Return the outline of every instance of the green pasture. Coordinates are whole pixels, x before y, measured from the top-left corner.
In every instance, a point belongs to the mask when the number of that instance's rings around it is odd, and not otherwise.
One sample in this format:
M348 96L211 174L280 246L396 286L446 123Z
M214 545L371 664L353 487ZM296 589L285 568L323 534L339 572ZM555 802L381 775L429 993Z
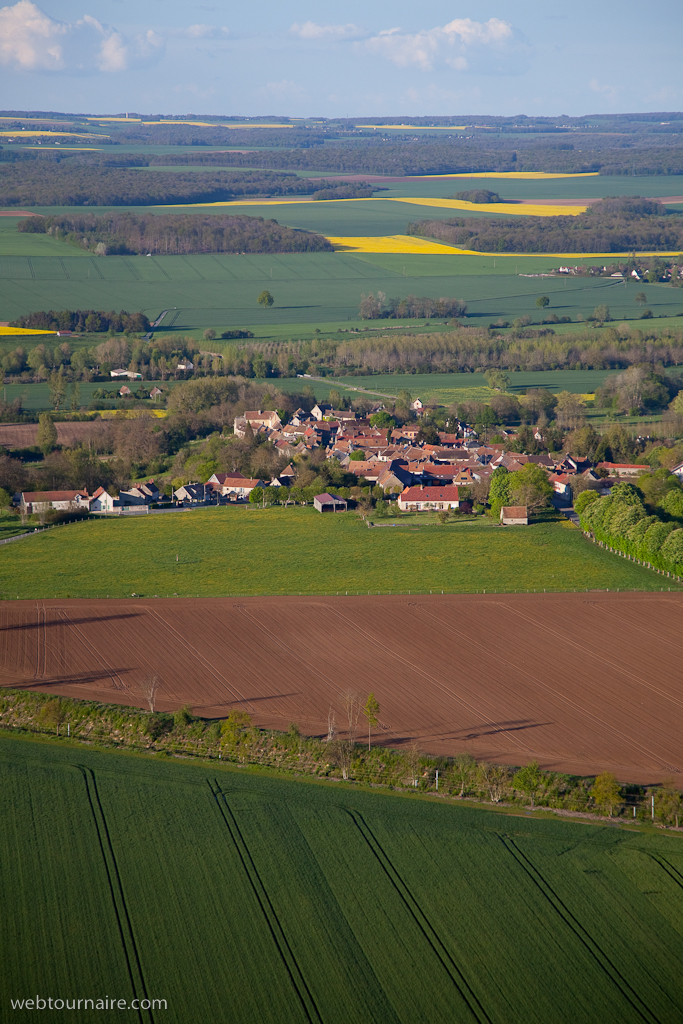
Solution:
M2 999L93 997L166 999L166 1009L140 1013L139 1020L194 1024L216 1019L238 1024L454 1024L595 1024L678 1023L683 992L679 963L683 954L683 848L679 837L583 823L503 814L441 801L286 779L218 764L189 765L122 753L32 741L0 735L0 783L5 806L0 841L2 861L15 866L0 881L4 914L13 927L3 956ZM93 1010L75 1009L67 1015L78 1024L94 1020ZM44 1012L26 1009L16 1014L29 1022L43 1020Z
M110 256L101 258L79 254L69 246L61 257L0 255L0 320L12 320L24 313L44 309L81 308L143 310L153 319L164 309L172 310L162 324L163 332L237 328L257 329L260 336L305 324L357 322L361 294L382 291L391 296L423 295L462 298L468 303L468 320L475 323L528 315L537 318L536 298L545 294L551 299L548 311L582 320L599 304L608 304L614 319L635 318L641 313L634 300L636 290L620 281L603 278L537 278L516 275L541 271L526 269L525 258L505 258L504 273L487 265L493 258L416 255L378 258L344 253L312 253L273 255ZM662 285L647 285L648 303L654 314L671 317L683 312L683 291ZM271 291L276 303L270 310L259 307L256 300L263 287ZM482 260L479 274L475 260Z
M386 182L387 190L376 194L386 196L452 198L458 192L474 189L486 189L500 195L503 200L556 200L560 204L565 200L594 199L609 196L643 196L656 198L683 195L683 176L630 176L626 175L547 179L509 179L491 175L484 178L417 178L413 180L398 182ZM460 216L455 210L453 215Z
M526 528L503 529L488 520L438 525L430 514L402 516L397 525L370 529L351 512L322 516L311 507L253 509L241 505L84 522L55 527L35 537L0 548L0 597L20 598L157 596L219 596L237 594L266 594L422 591L469 592L487 590L660 589L662 577L586 542L579 530L562 519L539 522Z

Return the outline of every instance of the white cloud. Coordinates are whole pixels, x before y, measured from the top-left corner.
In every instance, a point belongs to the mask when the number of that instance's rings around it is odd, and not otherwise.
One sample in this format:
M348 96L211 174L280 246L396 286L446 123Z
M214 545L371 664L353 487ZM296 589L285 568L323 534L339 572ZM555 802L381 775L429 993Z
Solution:
M190 38L198 39L213 38L219 38L229 34L229 29L224 26L219 27L217 26L202 24L196 24L190 26L185 29L183 34Z
M164 46L162 38L152 31L127 39L119 32L88 14L76 22L63 22L52 18L30 0L19 0L15 5L0 9L0 64L24 71L51 72L67 71L73 73L122 72L138 61L147 61Z
M455 19L443 26L422 30L415 33L403 33L400 28L385 29L361 44L371 52L391 61L400 67L416 67L423 71L431 71L438 64L445 64L459 71L485 69L491 53L495 53L497 60L491 68L499 73L506 67L505 62L501 63L500 57L520 48L520 39L510 23L496 18L491 18L484 23L466 19Z
M291 33L307 40L333 40L358 39L367 33L354 24L350 23L343 25L320 25L310 21L300 24L294 23L290 29Z
M593 78L589 83L589 88L596 93L604 96L612 102L616 100L617 94L617 89L615 86L599 82L599 79Z

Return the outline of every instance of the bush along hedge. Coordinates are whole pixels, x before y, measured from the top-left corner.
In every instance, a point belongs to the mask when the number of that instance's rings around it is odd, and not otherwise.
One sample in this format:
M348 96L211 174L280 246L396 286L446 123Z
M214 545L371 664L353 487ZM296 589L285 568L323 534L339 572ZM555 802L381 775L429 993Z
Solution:
M683 575L683 493L678 489L670 491L653 513L648 511L636 487L627 483L614 485L610 496L599 497L595 491L584 491L577 499L575 507L583 530L596 541L658 570L679 577Z
M519 768L477 761L465 752L451 757L435 757L420 751L416 745L398 750L356 742L356 738L332 733L326 738L302 735L294 723L286 733L254 727L247 713L234 708L224 720L210 720L196 717L187 705L172 712L144 711L137 707L106 704L10 688L0 690L0 736L3 731L35 735L61 742L141 752L155 755L273 769L299 777L306 776L507 806L518 804L572 814L631 818L677 828L683 819L683 796L673 783L653 786L621 785L611 773L583 777L542 770L536 761Z

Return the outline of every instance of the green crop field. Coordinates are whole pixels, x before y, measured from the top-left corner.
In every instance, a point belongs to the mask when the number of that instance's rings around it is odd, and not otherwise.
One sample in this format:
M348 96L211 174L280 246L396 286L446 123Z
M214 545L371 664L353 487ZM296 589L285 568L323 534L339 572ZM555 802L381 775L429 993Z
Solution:
M100 258L69 253L61 257L0 255L0 320L11 320L31 310L77 308L144 310L152 319L162 310L171 309L162 326L162 332L249 327L265 334L305 324L356 322L362 293L382 291L391 296L423 295L462 298L467 302L469 323L486 325L493 320L538 313L535 303L538 295L548 294L552 313L583 319L599 304L607 303L615 319L638 317L633 291L620 282L602 278L524 278L524 258L505 264L506 273L490 272L492 258L416 255L372 258L345 253L267 255L115 256ZM648 304L656 315L674 316L683 311L682 292L663 285L647 285ZM268 310L258 306L255 299L264 287L273 293L276 304ZM477 260L482 259L482 272L475 274ZM463 274L459 272L459 260L463 260Z
M660 589L662 577L586 542L581 532L563 519L538 522L528 527L504 529L487 520L437 525L432 514L404 515L397 524L368 529L352 512L322 516L310 507L253 509L242 506L201 509L84 522L56 527L31 538L0 548L0 596L8 598L141 596L216 596L236 594L265 594L424 591L467 592L487 590Z
M9 1015L10 999L166 999L166 1008L138 1014L140 1021L199 1024L212 1020L257 1024L550 1024L678 1024L683 996L683 980L678 966L683 956L683 844L679 837L542 818L523 818L436 801L270 777L222 766L176 764L143 757L28 741L5 735L0 738L0 786L4 805L0 847L3 863L14 866L1 874L2 906L11 937L3 953L2 999ZM92 1009L69 1012L76 1023L94 1020ZM44 1019L40 1010L23 1009L20 1016L30 1022Z

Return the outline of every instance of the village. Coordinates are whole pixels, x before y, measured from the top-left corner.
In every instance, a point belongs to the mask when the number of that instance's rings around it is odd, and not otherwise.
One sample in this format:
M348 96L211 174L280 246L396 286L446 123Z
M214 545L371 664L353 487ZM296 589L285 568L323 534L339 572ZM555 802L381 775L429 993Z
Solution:
M350 409L335 409L321 400L308 412L298 408L284 423L276 410L248 410L235 418L233 428L236 438L252 437L267 441L284 457L293 460L273 478L248 478L238 471L213 473L207 481L190 481L172 489L160 487L152 480L137 483L116 495L99 486L91 495L86 489L25 492L14 494L14 503L23 516L72 513L105 515L136 515L181 508L233 504L312 503L317 512L346 511L355 495L365 494L391 502L401 511L471 511L474 504L482 511L494 472L501 467L514 474L530 463L539 467L548 477L554 506L571 508L574 494L588 487L605 496L616 482L631 480L651 468L645 463L592 462L563 453L524 454L507 450L517 434L514 429L499 428L495 441L484 440L471 425L456 419L447 421L447 431L430 431L430 440L424 440L424 418L437 408L416 398L409 405L414 418L401 426L372 425L385 408L380 401L363 413ZM342 493L301 494L296 488L297 457L321 451L357 486L341 488ZM526 525L530 521L527 506L503 506L498 516L504 525ZM683 463L671 471L683 480ZM543 433L536 427L534 437L541 442Z

